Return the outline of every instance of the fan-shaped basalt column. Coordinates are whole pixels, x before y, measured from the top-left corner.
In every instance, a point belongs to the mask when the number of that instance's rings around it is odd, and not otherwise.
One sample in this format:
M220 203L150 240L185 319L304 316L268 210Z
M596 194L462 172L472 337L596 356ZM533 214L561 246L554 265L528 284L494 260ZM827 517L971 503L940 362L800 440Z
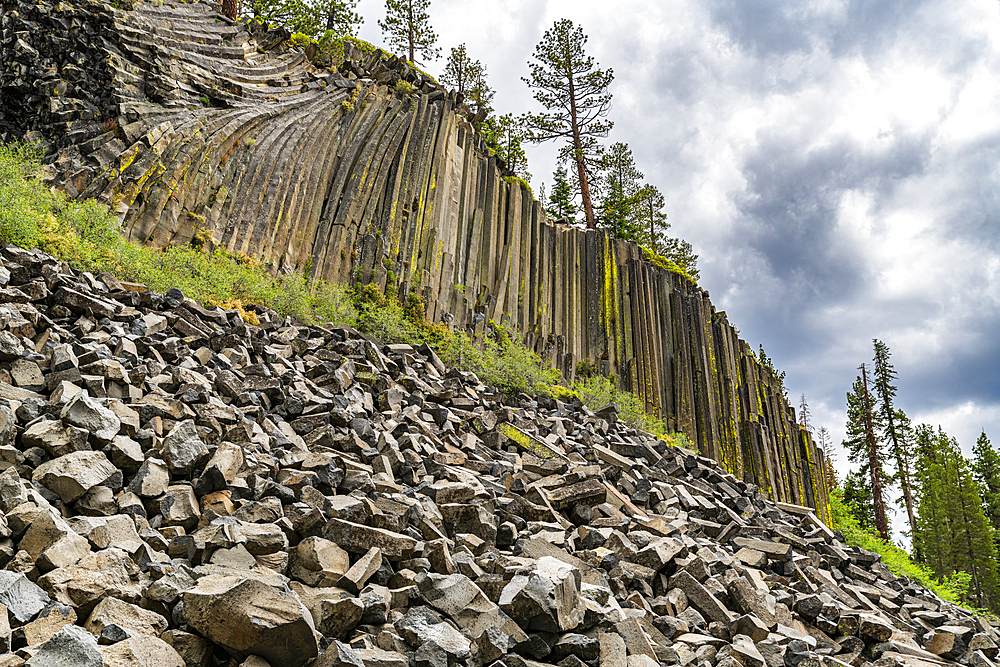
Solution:
M510 325L548 362L572 379L582 359L638 395L673 429L687 434L704 455L717 460L738 477L758 484L776 500L813 506L828 517L824 454L797 424L781 388L702 290L685 278L650 264L637 246L608 238L606 233L550 223L526 186L510 178L485 146L460 98L383 52L364 53L349 44L339 74L317 69L285 41L286 34L228 20L213 5L165 1L159 6L143 1L127 12L102 3L76 0L55 6L25 3L5 7L0 38L5 66L0 77L0 137L25 136L45 141L63 185L70 193L96 196L116 207L129 238L159 246L196 240L257 258L276 271L306 270L313 277L336 282L361 281L402 296L415 291L425 299L427 316L481 334L490 320Z

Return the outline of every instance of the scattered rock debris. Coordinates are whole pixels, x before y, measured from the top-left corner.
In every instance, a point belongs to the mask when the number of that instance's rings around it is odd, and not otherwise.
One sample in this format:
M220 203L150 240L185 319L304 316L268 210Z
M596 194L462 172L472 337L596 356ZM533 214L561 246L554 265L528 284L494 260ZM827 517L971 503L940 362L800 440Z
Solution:
M258 308L259 326L247 325L236 311L202 307L175 289L161 295L105 275L78 274L49 256L10 246L0 256L0 665L88 667L447 667L458 664L479 667L846 667L930 667L951 662L989 667L999 650L990 625L887 570L876 555L847 546L806 507L775 504L710 461L619 423L613 406L595 413L575 402L500 394L466 372L446 368L431 348L381 344L352 329L299 325Z

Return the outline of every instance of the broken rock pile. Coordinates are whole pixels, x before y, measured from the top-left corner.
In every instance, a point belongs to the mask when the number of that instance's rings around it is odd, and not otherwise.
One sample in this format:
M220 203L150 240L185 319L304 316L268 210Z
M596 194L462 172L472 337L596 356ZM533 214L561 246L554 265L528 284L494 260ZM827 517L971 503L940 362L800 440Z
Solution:
M200 306L175 289L161 295L105 275L79 274L42 253L6 247L0 282L0 666L267 667L536 667L541 664L563 667L818 667L962 664L988 667L997 654L997 636L988 624L888 571L875 555L846 545L805 507L777 504L707 460L617 422L614 405L598 411L545 397L507 396L481 384L473 374L446 368L430 348L382 344L348 328L301 326L258 308L259 325L246 323L238 312Z

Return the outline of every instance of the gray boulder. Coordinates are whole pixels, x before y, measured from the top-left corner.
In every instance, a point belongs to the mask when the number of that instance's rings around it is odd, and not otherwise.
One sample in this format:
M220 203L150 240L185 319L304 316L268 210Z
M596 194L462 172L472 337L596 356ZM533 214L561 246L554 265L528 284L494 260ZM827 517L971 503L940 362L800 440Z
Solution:
M574 629L582 622L585 612L585 606L579 593L581 581L581 570L549 556L538 559L531 574L518 574L504 587L499 600L499 607L525 629L548 632L563 632Z
M110 442L118 433L121 426L121 421L115 413L101 405L99 401L91 397L84 391L71 399L62 409L60 416L64 423L75 426L88 432L95 438L102 442Z
M318 655L318 646L311 615L295 594L270 586L256 579L227 575L210 575L200 579L195 587L183 593L184 616L188 624L204 636L222 647L238 660L243 660L252 655L259 655L275 665L286 667L301 667Z
M161 453L169 468L171 473L185 475L190 473L209 458L210 453L207 447L200 437L193 420L186 420L177 424L173 429L164 439L162 444Z
M46 462L36 468L31 479L56 493L64 503L70 503L81 497L89 490L115 474L117 470L102 451L77 451Z
M98 646L96 638L86 630L76 625L66 625L53 636L25 663L26 667L104 667L104 661Z
M0 604L6 606L9 613L21 624L28 622L50 603L49 595L42 589L31 581L23 574L0 569Z

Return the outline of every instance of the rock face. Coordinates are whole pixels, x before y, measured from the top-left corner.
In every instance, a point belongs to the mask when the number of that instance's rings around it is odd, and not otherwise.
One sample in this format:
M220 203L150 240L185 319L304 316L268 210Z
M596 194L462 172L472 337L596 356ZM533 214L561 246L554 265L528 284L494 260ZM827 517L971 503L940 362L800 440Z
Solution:
M615 421L613 408L592 412L578 402L501 394L471 374L444 367L431 349L382 344L348 328L301 326L258 307L259 325L246 324L239 312L203 307L176 290L160 295L106 276L78 275L39 252L0 248L0 308L18 307L28 327L6 332L11 358L0 365L0 491L0 665L88 667L341 667L659 667L893 667L949 664L992 667L1000 639L990 625L887 570L874 554L848 547L808 507L774 502L714 462ZM29 389L12 384L19 360L35 364L42 379ZM4 303L14 290L35 298Z
M828 521L823 453L797 425L779 384L702 290L685 278L650 263L636 245L611 240L606 234L551 223L528 190L509 178L485 146L458 94L446 91L393 56L346 47L346 60L337 74L316 69L276 31L262 33L254 22L244 25L221 18L213 4L140 1L133 10L72 0L55 4L26 2L4 15L0 80L0 138L25 135L47 142L63 187L117 204L130 238L160 246L194 240L258 258L280 271L309 268L314 277L342 283L354 280L402 295L419 288L430 318L481 334L490 319L513 326L545 360L571 378L584 360L640 396L673 430L687 434L699 451L739 478L771 491L774 500L814 507ZM110 316L109 305L86 300L68 288L59 294L74 308ZM167 324L158 316L142 321L152 335ZM400 79L414 84L417 93L396 92ZM206 334L184 322L178 335ZM574 502L558 496L555 506Z

